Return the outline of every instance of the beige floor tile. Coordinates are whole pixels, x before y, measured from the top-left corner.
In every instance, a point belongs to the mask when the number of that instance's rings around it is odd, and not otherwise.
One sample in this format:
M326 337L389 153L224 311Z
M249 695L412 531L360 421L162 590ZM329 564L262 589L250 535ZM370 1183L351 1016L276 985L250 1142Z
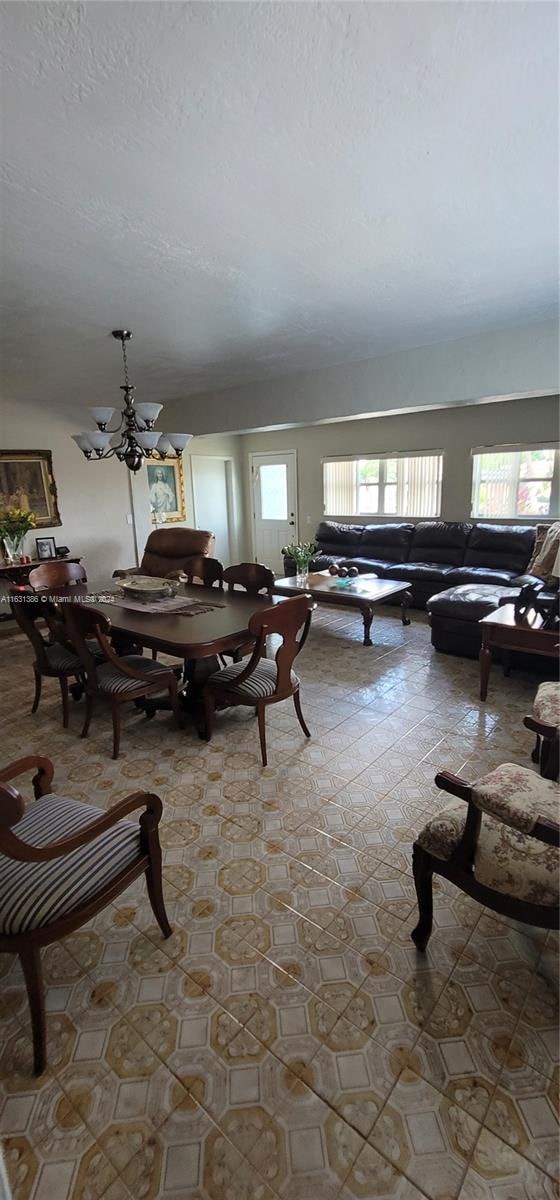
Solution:
M488 1130L483 1129L477 1142L460 1194L460 1200L502 1200L506 1197L510 1200L557 1200L557 1184L533 1164Z

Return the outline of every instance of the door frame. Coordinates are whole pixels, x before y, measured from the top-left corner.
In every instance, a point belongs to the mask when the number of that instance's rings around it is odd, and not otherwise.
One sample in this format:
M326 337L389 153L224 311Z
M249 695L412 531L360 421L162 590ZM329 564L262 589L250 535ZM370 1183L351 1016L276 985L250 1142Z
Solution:
M299 538L299 500L297 449L279 449L274 451L261 451L253 450L248 452L249 466L249 477L251 524L251 543L252 561L257 562L256 549L256 517L254 501L254 467L253 462L254 458L262 458L291 457L293 461L293 472L295 496L294 501L294 531L293 540L297 542Z
M225 467L227 516L231 562L236 562L238 558L238 525L236 517L234 482L234 456L214 454L210 455L200 454L191 454L191 487L194 528L199 528L197 510L195 480L195 469L197 460L212 460L224 463Z

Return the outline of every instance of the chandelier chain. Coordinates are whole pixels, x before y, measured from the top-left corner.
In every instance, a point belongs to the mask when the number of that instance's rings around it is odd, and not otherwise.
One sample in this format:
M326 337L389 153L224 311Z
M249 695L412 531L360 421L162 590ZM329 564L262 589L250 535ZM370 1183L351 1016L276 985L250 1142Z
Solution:
M128 391L130 387L129 381L128 366L126 350L126 343L124 337L122 340L122 346L123 364L125 384L126 390Z

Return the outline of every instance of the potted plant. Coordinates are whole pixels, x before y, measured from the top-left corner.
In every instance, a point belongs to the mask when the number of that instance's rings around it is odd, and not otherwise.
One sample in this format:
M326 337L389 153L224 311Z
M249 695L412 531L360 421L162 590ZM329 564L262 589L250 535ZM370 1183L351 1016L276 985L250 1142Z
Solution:
M296 583L306 586L308 581L309 565L317 551L317 546L315 542L294 542L282 548L281 552L284 556L289 557L295 562L296 568Z
M23 554L24 539L27 532L36 526L36 518L34 513L27 509L9 508L0 513L0 536L4 542L5 554L8 564L18 561Z

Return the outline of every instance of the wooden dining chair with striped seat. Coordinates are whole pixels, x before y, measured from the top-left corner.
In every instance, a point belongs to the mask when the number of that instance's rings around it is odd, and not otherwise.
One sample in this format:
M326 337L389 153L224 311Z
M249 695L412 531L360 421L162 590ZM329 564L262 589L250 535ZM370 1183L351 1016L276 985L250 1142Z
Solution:
M275 576L271 569L259 563L244 563L228 566L223 572L223 581L230 593L238 587L252 595L265 593L271 597ZM231 656L234 662L238 662L252 652L253 643L247 643L226 654L226 657ZM267 655L265 643L262 656L266 659Z
M178 683L176 671L157 660L151 660L139 655L117 655L111 643L111 623L104 614L92 607L78 602L64 604L63 614L69 640L81 660L84 679L86 707L85 718L81 736L87 738L96 698L104 699L110 703L113 723L113 759L118 758L120 745L120 707L125 702L135 702L167 692L176 723L181 727L182 721L178 701ZM91 652L90 641L96 640L105 657L100 665Z
M268 706L293 696L297 718L306 737L311 736L303 717L299 693L300 681L293 669L294 660L303 648L308 635L313 610L316 606L311 597L304 594L256 611L250 619L248 629L255 641L250 661L234 663L212 674L207 680L203 690L206 732L206 740L211 740L216 709L240 705L247 705L255 708L258 719L262 764L267 765L265 713ZM274 659L261 658L267 637L273 634L279 635L281 642Z
M62 938L90 920L144 873L152 910L165 939L172 934L163 902L161 859L158 828L163 806L158 796L141 790L128 796L108 811L59 795L52 790L54 768L49 759L29 755L0 770L0 952L18 954L22 966L29 1001L33 1042L33 1074L40 1075L46 1068L46 1021L44 988L41 965L41 948ZM10 780L32 770L35 801L28 806Z
M10 590L9 601L12 614L20 628L30 642L35 654L33 665L35 689L31 712L36 713L41 698L43 677L57 679L59 684L62 704L63 727L67 729L69 722L69 686L76 699L83 693L82 677L83 669L80 657L68 643L64 635L61 619L56 606L51 599L36 594L30 590L21 591L15 588Z

